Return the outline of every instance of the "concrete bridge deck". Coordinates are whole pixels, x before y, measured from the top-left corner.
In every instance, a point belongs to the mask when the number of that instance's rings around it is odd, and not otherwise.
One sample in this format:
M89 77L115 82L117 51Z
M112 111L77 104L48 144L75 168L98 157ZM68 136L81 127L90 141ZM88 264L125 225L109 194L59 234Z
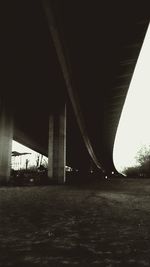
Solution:
M115 266L150 266L150 208L149 204L150 200L150 180L134 179L118 179L109 181L103 180L99 182L83 185L54 186L32 187L0 187L0 266L25 267L35 266L39 267L58 266L105 266L110 267Z

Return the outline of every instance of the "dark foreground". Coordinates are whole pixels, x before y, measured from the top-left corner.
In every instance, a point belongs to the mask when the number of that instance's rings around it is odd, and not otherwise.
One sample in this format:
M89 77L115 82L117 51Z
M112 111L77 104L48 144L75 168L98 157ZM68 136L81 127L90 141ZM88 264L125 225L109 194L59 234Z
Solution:
M150 266L150 180L123 180L101 181L98 183L85 186L74 186L68 185L64 186L22 187L0 187L0 266L26 267L35 266L39 267L60 266L105 266L109 267L116 266Z

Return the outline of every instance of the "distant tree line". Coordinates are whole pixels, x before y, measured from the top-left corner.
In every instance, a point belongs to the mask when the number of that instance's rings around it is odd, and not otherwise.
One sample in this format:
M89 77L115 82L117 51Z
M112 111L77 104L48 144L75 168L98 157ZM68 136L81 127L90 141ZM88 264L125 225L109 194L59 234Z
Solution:
M137 163L137 165L135 166L125 168L123 172L128 177L145 177L150 178L150 146L142 146L139 150L135 158Z

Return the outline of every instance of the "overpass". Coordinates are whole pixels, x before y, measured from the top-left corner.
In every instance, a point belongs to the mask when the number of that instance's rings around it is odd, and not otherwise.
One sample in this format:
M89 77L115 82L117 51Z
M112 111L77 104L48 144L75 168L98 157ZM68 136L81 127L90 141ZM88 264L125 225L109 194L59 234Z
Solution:
M14 139L49 157L48 175L51 180L57 180L59 184L65 182L65 164L67 155L67 164L85 166L92 160L100 171L109 171L114 170L112 155L113 146L115 135L121 112L140 50L149 21L149 14L148 1L137 2L133 3L123 2L108 3L97 1L83 1L33 0L23 2L19 1L8 3L3 3L1 9L2 27L1 36L1 59L2 71L1 76L0 111L0 173L1 181L8 180L10 175L11 141Z

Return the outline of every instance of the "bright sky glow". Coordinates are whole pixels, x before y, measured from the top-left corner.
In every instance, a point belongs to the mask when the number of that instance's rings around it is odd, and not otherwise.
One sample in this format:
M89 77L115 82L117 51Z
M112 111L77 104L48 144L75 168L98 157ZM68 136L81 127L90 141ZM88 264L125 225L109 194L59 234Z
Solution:
M25 169L26 167L26 160L28 160L28 168L32 167L36 167L37 165L37 161L39 156L39 163L40 161L42 165L46 166L48 162L48 158L29 148L13 140L12 145L12 151L15 151L21 153L31 153L29 154L13 157L15 156L12 156L12 168L16 170L21 169Z
M20 153L25 153L23 152L30 153L36 153L36 152L29 148L13 140L12 145L12 151L16 151Z
M126 99L121 116L118 127L114 144L113 156L114 164L116 168L119 172L122 172L124 168L137 165L135 158L139 149L143 146L148 146L149 148L150 142L150 81L150 25L149 25L140 53L133 75L127 95Z

